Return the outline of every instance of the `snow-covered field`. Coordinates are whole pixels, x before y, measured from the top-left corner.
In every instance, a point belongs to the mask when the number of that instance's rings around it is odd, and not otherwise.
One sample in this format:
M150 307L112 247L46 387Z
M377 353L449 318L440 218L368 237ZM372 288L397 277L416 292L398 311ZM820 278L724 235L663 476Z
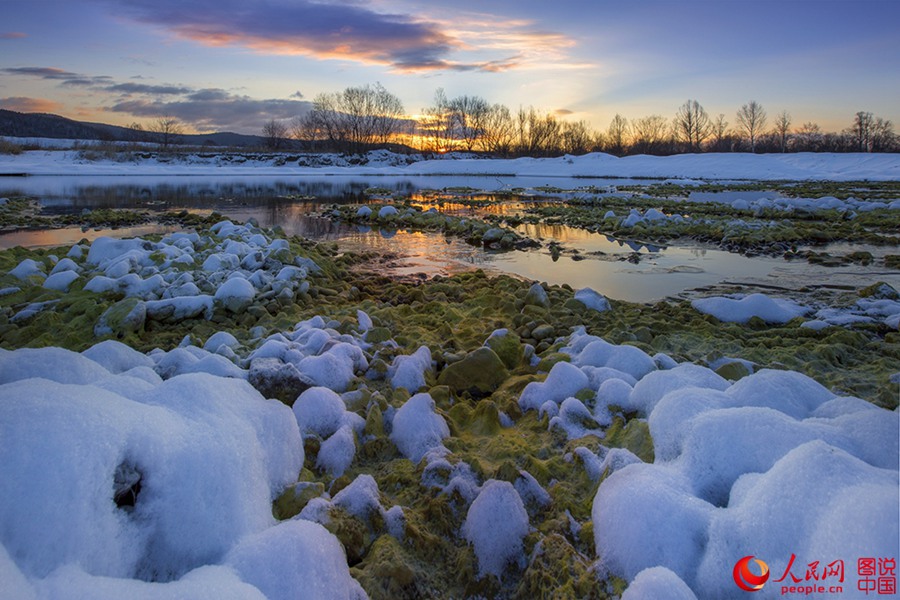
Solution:
M229 175L243 174L264 175L455 175L488 176L659 178L731 180L824 180L842 181L867 180L887 181L900 179L900 155L851 153L746 154L742 153L680 155L661 157L640 155L620 158L601 153L554 158L482 159L453 154L427 160L421 155L399 155L384 151L373 151L362 157L348 158L336 155L231 155L214 153L161 156L131 160L126 154L121 162L105 159L87 160L79 151L63 150L58 151L36 150L16 155L0 155L0 174L59 175Z

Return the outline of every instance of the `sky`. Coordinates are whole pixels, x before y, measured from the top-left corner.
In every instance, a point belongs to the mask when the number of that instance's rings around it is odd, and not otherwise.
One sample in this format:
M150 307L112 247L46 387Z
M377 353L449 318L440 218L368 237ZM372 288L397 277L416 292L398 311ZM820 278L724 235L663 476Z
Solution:
M0 0L0 108L28 112L48 112L80 120L118 124L149 123L163 115L179 118L193 131L229 131L258 134L266 120L287 120L307 112L316 94L342 91L345 87L379 83L400 98L408 114L420 114L441 87L449 98L469 94L516 109L530 106L603 129L617 113L631 120L656 114L670 118L687 99L697 99L714 119L720 112L732 125L739 106L756 99L771 116L787 110L795 127L814 121L828 132L846 128L861 109L900 124L900 0L690 0L456 0L451 3L397 0Z

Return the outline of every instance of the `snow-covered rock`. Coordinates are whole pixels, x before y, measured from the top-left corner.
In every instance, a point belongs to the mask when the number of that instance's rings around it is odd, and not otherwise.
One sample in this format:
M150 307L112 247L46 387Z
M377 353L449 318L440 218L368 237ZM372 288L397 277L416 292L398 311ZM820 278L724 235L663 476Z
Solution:
M756 293L745 296L739 297L713 297L699 299L692 301L692 305L697 311L711 315L721 321L729 322L746 323L753 317L757 317L768 323L783 324L795 318L803 316L809 313L811 309L786 299L773 298L762 293Z
M462 530L463 536L473 545L478 562L480 576L492 575L496 577L501 577L507 564L512 564L522 568L525 562L523 547L523 540L529 529L528 515L521 499L514 486L508 482L488 479L470 506Z
M391 439L403 455L414 463L418 463L428 451L442 446L442 440L449 436L449 429L444 419L435 412L435 402L428 393L420 393L413 396L400 407L394 416L392 424Z

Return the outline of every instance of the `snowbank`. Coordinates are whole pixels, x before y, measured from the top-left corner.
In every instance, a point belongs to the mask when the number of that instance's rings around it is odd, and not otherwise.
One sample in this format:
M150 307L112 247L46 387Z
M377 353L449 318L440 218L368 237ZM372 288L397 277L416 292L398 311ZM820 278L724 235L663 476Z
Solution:
M162 161L152 158L135 163L109 160L84 161L77 152L36 150L14 155L0 155L0 174L61 175L235 175L251 173L257 175L436 175L570 177L672 178L676 181L698 179L797 180L828 180L839 181L900 179L900 158L897 154L829 153L764 154L728 153L687 154L663 157L640 155L619 158L603 153L553 158L482 159L453 155L427 160L406 157L379 151L368 153L366 165L351 165L338 155L323 155L318 158L320 166L306 166L310 161L285 162L277 157L247 155L243 161L221 160L222 156L186 155L177 161Z

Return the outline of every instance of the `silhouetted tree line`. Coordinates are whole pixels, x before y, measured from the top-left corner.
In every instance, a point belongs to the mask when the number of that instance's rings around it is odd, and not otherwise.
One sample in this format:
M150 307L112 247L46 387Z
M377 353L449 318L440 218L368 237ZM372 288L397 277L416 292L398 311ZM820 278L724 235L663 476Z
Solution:
M311 111L287 124L272 120L263 128L262 135L270 149L280 149L288 135L317 149L350 152L401 145L429 152L470 151L505 157L522 156L553 156L601 151L617 155L640 154L666 155L680 153L713 152L897 152L900 146L891 122L863 110L855 114L851 125L839 133L823 132L817 124L808 122L794 128L791 115L784 110L770 120L766 110L755 100L741 106L731 124L724 113L712 118L697 100L689 99L669 118L662 115L653 115L631 120L617 114L604 131L594 129L585 120L571 121L530 106L513 110L501 104L492 104L482 97L466 95L450 98L443 89L438 89L431 104L416 117L407 116L401 101L379 84L347 88L342 92L318 95L314 100Z

